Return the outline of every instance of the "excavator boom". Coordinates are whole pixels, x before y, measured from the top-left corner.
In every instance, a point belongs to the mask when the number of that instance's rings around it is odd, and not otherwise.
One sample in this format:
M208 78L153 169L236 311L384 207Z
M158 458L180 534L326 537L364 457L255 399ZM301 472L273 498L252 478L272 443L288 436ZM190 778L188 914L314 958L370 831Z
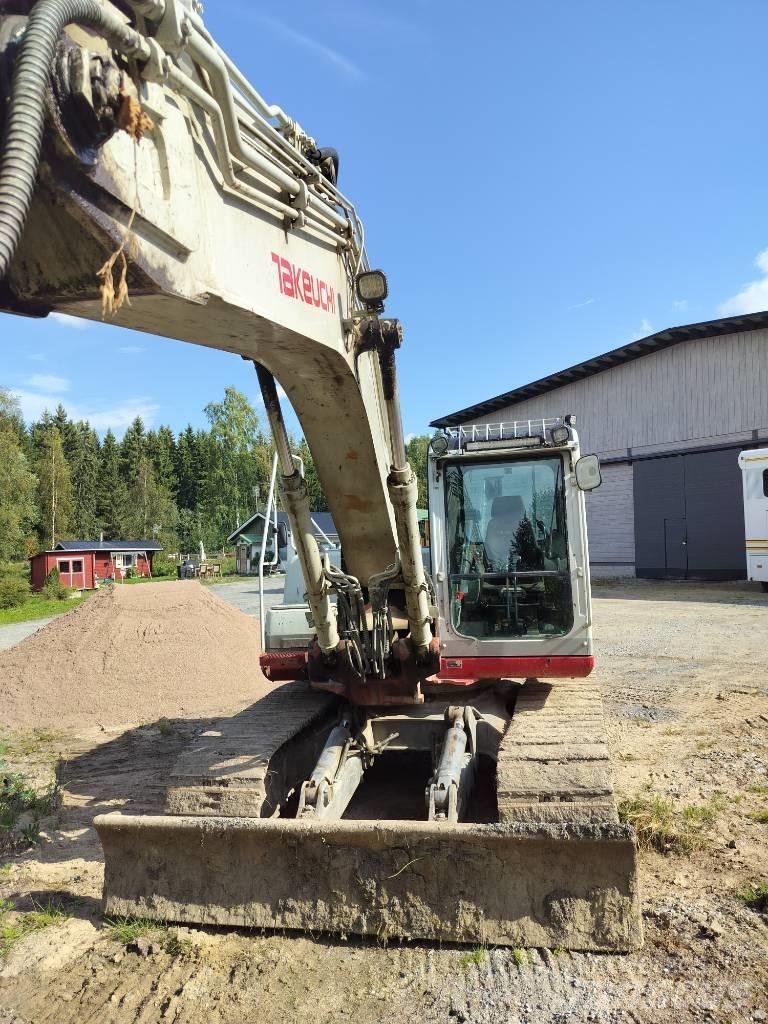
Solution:
M404 334L398 322L383 315L387 278L369 266L356 209L338 188L339 159L257 91L211 37L193 0L5 0L0 11L0 309L33 317L61 312L231 352L255 364L279 462L281 490L304 580L314 639L262 653L262 667L273 680L290 680L236 719L194 738L168 781L166 813L147 818L110 814L95 819L105 854L106 911L176 920L624 951L641 942L633 832L616 817L599 692L584 680L593 665L584 491L600 483L594 457L581 457L573 421L566 417L433 440L429 469L433 572L425 572L419 540L416 480L405 456L394 361ZM317 550L307 492L282 419L280 386L302 425L342 543L344 566L334 566Z

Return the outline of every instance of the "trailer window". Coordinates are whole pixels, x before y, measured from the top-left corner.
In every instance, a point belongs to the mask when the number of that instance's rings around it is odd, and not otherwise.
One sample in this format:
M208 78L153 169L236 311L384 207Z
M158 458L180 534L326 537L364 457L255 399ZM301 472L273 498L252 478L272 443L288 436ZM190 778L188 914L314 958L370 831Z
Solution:
M763 484L763 495L768 497L768 469L764 469L762 474Z
M446 467L446 515L452 627L466 636L502 638L561 635L571 630L573 619L566 526L563 462L560 457L547 456L486 463L452 463Z

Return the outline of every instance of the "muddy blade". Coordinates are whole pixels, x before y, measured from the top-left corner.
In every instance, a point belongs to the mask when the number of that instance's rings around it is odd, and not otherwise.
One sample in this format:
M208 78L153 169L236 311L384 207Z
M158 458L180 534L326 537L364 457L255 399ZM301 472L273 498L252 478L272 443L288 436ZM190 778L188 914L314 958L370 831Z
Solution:
M111 915L133 915L180 922L274 928L520 946L617 951L636 949L642 941L633 835L626 826L613 824L450 825L410 821L378 823L347 821L308 825L296 819L238 819L161 816L128 817L115 813L94 819L105 853L105 912Z

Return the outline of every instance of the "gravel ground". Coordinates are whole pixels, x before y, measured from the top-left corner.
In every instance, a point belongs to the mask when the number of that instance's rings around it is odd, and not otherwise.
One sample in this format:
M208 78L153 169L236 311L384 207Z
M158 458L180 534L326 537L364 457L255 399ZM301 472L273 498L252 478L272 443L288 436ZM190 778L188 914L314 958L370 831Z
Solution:
M175 720L170 735L151 726L94 737L82 733L59 744L49 741L23 759L28 770L41 767L62 748L67 753L65 803L57 818L45 823L42 845L17 858L0 876L0 894L24 911L56 893L73 916L17 944L0 971L0 1024L157 1022L231 1024L255 1017L282 1024L299 1020L327 1024L351 1018L359 1024L409 1019L435 1024L561 1024L586 1021L644 1024L747 1024L768 1019L768 921L738 900L735 892L747 879L768 879L768 825L759 820L768 806L768 690L765 673L767 599L744 585L723 587L629 583L596 588L597 677L604 691L619 796L658 795L675 806L714 808L700 848L686 854L640 852L645 934L644 949L628 956L594 955L555 951L441 947L424 943L385 946L358 940L179 927L132 947L117 941L98 915L102 865L90 819L94 812L113 805L138 810L162 787L163 776L198 724Z

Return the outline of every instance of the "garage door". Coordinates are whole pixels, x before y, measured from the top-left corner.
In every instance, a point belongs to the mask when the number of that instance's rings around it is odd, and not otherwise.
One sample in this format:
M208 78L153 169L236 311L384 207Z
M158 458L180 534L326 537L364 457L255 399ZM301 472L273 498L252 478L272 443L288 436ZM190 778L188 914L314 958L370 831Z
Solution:
M745 542L741 477L738 465L738 448L725 451L693 453L634 462L634 491L636 570L638 576L652 578L681 578L726 579L745 578Z

